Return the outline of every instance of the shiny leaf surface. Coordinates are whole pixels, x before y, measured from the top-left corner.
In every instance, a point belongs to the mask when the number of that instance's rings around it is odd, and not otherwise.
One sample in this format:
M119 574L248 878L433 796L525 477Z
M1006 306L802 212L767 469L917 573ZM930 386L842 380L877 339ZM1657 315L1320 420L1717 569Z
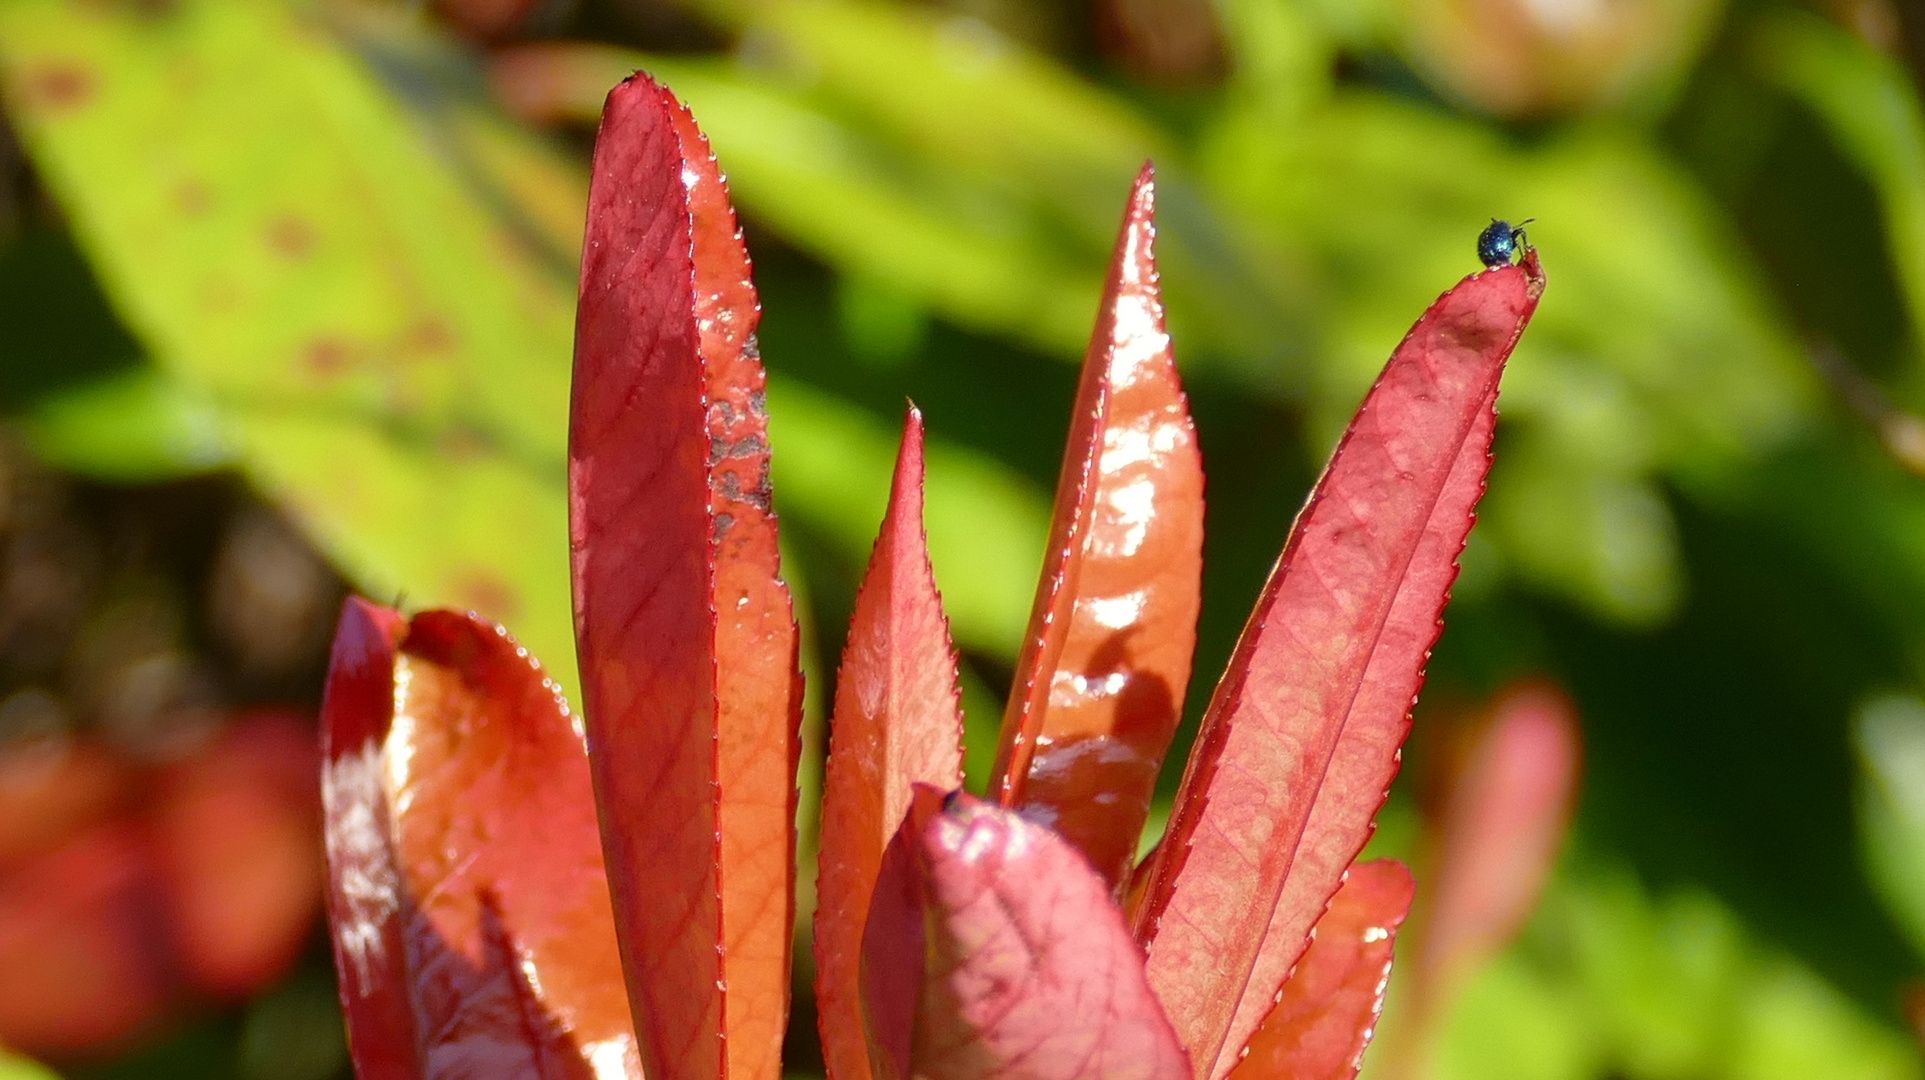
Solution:
M956 661L928 558L922 523L923 433L921 414L912 408L907 417L889 506L858 596L838 680L825 783L815 938L817 1004L825 1059L831 1076L860 1080L871 1075L860 995L862 939L884 852L908 813L914 783L951 791L962 783L962 722Z
M1214 697L1137 920L1138 934L1148 944L1150 976L1197 1061L1199 1076L1223 1076L1264 1016L1304 940L1280 938L1277 923L1309 924L1335 889L1342 869L1296 859L1299 852L1362 844L1384 788L1333 789L1333 799L1370 808L1354 817L1354 836L1305 836L1341 735L1351 723L1401 739L1401 723L1356 715L1360 706L1404 714L1435 631L1469 518L1464 514L1457 543L1425 543L1435 513L1464 457L1486 455L1488 447L1468 448L1472 437L1488 438L1487 419L1504 364L1536 305L1544 281L1533 254L1523 265L1476 273L1442 296L1409 332L1369 393L1300 516ZM1442 566L1412 565L1419 552L1444 559ZM1324 884L1291 881L1309 874L1328 874ZM1373 749L1394 761L1395 741Z
M1452 583L1491 462L1490 448L1496 419L1493 396L1479 410L1407 568L1356 697L1319 786L1278 905L1250 979L1253 986L1275 986L1297 961L1328 896L1370 837L1377 813L1400 766L1400 748L1410 730L1410 709L1423 683L1422 663L1440 632L1439 608ZM1248 996L1239 1008L1238 1021L1246 1024L1262 1012L1262 999Z
M1004 722L995 793L1000 801L1053 828L1084 853L1115 889L1127 878L1164 754L1182 710L1198 614L1203 522L1203 469L1165 322L1156 265L1153 170L1147 164L1138 176L1126 212L1079 388L1060 479L1048 555Z
M431 610L406 621L398 613L351 598L339 624L323 710L323 791L335 955L354 1062L361 1080L524 1076L638 1080L641 1073L620 971L584 741L555 686L503 630L470 616Z
M791 602L781 579L771 498L765 388L753 336L758 310L745 251L716 161L686 108L646 76L638 76L612 91L597 141L578 313L569 468L578 648L593 758L626 971L648 1074L661 1080L774 1077L787 1016L800 690Z
M1230 1072L1234 1080L1354 1080L1382 1009L1391 969L1394 940L1413 899L1414 885L1407 868L1391 859L1355 864L1316 925L1314 938L1284 985L1280 996L1249 1043L1246 1056Z
M938 1080L1183 1080L1190 1064L1143 972L1142 955L1106 883L1072 847L1050 830L999 807L958 792L934 806L934 792L926 791L889 854L865 946L875 970L889 976L864 990L883 1012L880 1043L901 1048L905 996L916 1002L907 1073L885 1053L882 1076L913 1075ZM921 988L907 996L912 975Z

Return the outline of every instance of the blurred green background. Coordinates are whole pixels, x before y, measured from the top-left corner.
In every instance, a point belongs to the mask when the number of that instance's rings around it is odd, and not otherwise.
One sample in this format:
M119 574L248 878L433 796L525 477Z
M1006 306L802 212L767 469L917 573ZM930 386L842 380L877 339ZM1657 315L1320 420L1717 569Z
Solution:
M565 421L575 271L592 125L607 87L642 66L690 102L730 177L757 268L787 569L803 597L817 712L883 501L905 396L929 418L932 555L960 645L979 772L1028 608L1079 361L1129 178L1146 156L1157 161L1164 285L1211 482L1196 714L1319 463L1387 354L1431 298L1476 266L1473 239L1491 217L1528 217L1551 285L1505 381L1496 465L1379 848L1421 850L1437 732L1517 676L1547 675L1570 689L1584 720L1586 772L1572 839L1529 927L1453 1001L1430 1061L1437 1078L1918 1078L1925 965L1925 425L1925 8L1896 0L795 0L0 0L0 409L0 737L11 747L83 739L155 768L198 752L175 729L269 702L312 710L333 606L343 588L497 617L571 685L564 489ZM91 1043L36 1047L66 1074L309 1080L345 1075L324 940L306 929L297 953L243 989L184 991ZM0 953L19 940L35 862L0 859ZM0 1005L42 991L0 963Z

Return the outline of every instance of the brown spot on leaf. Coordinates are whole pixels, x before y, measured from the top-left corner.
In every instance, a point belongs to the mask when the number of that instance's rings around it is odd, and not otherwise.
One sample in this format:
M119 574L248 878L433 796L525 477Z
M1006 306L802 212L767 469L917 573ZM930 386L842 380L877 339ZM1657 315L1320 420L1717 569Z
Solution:
M457 336L453 327L444 319L438 316L430 316L420 320L409 330L405 344L408 351L424 353L444 353L452 351L457 343Z
M353 360L353 348L339 337L323 336L310 341L302 351L301 362L313 374L324 377L330 377L340 374Z
M190 179L181 182L176 188L174 194L175 203L181 211L191 217L196 217L205 213L211 208L213 201L213 193L207 185L197 180Z
M484 432L468 425L454 425L443 431L437 441L437 446L443 455L456 462L470 462L486 457L494 447L493 440Z
M317 239L316 231L311 223L295 215L280 215L268 224L266 236L269 247L277 254L290 259L303 259L313 252Z
M472 610L477 614L498 622L509 622L520 612L519 590L491 569L472 567L459 574L452 583L452 596L455 606Z
M24 95L29 107L52 113L70 110L85 104L96 93L98 78L91 66L76 60L48 61L29 71L24 78Z

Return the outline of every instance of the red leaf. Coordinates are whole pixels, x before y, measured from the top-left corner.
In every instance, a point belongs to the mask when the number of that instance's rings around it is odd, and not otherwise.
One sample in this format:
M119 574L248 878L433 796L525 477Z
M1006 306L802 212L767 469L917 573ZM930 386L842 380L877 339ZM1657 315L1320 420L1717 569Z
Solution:
M1414 892L1409 870L1391 859L1354 865L1315 927L1315 936L1249 1045L1247 1055L1231 1071L1232 1080L1354 1080L1382 1009L1391 967L1395 933L1407 915Z
M467 1077L630 1078L641 1075L619 964L584 742L555 687L504 632L471 616L428 611L405 623L398 614L351 598L338 630L323 711L323 793L335 953L353 1060L361 1080Z
M239 720L207 748L161 772L150 819L156 854L174 917L179 965L201 991L229 998L245 998L266 987L292 967L306 941L322 892L321 846L316 841L315 743L310 722L293 714L263 710Z
M597 141L578 309L570 451L571 517L578 649L593 766L626 974L647 1072L657 1080L775 1078L787 1014L800 688L791 600L780 580L775 517L771 512L763 378L752 335L759 314L743 246L721 173L692 117L667 91L640 74L611 91Z
M1581 740L1577 719L1569 699L1555 686L1534 682L1510 690L1500 699L1493 717L1452 787L1444 810L1439 848L1422 939L1420 997L1449 994L1461 977L1501 949L1517 931L1534 906L1566 832L1580 768Z
M118 1050L133 1037L151 1030L181 989L172 974L164 917L153 899L153 866L145 831L137 821L109 820L82 826L56 847L39 851L0 874L0 1043L32 1053L73 1058L100 1057Z
M916 937L922 938L921 971L909 1072L934 1080L1187 1080L1190 1064L1142 970L1143 958L1105 881L1058 834L1005 809L956 792L935 812L912 813L903 826L901 852L886 867L865 947L870 954L869 971L893 976L889 982L864 986L872 1006L900 1014L909 972L914 971Z
M956 660L928 558L922 520L923 432L921 414L912 407L907 417L890 503L858 596L838 680L824 790L815 938L817 1005L828 1075L843 1080L864 1080L871 1075L860 996L862 939L884 852L904 818L917 782L949 791L962 783L962 728Z
M1049 552L1003 726L995 792L1001 802L1053 827L1088 857L1114 889L1127 880L1159 769L1181 711L1194 646L1201 568L1203 475L1196 441L1168 338L1156 269L1153 170L1147 163L1139 175L1120 232L1098 321L1083 371L1058 488Z
M1361 848L1388 781L1429 645L1433 643L1488 451L1489 413L1504 363L1535 307L1544 282L1533 252L1523 265L1476 273L1442 296L1413 327L1364 401L1303 510L1212 701L1136 924L1149 949L1149 973L1205 1077L1224 1076L1264 1015L1351 855ZM1356 744L1340 748L1340 737L1355 731Z
M1374 819L1399 768L1401 747L1410 730L1410 709L1423 683L1422 663L1442 628L1437 614L1457 571L1457 560L1474 519L1474 509L1484 490L1496 417L1495 393L1479 411L1409 565L1325 773L1250 981L1251 986L1276 986L1298 960L1324 904L1374 831ZM1265 998L1247 993L1236 1016L1238 1030L1256 1022L1264 1012Z

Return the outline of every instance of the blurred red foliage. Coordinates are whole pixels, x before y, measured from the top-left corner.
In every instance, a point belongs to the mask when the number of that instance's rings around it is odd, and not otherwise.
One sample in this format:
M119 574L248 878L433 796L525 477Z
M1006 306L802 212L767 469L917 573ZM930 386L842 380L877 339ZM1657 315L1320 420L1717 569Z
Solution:
M0 1042L36 1055L69 1059L105 1056L199 1002L244 998L280 977L295 961L321 904L321 864L316 745L312 721L283 709L242 713L212 740L181 759L153 764L82 736L28 743L0 751L0 1028Z

